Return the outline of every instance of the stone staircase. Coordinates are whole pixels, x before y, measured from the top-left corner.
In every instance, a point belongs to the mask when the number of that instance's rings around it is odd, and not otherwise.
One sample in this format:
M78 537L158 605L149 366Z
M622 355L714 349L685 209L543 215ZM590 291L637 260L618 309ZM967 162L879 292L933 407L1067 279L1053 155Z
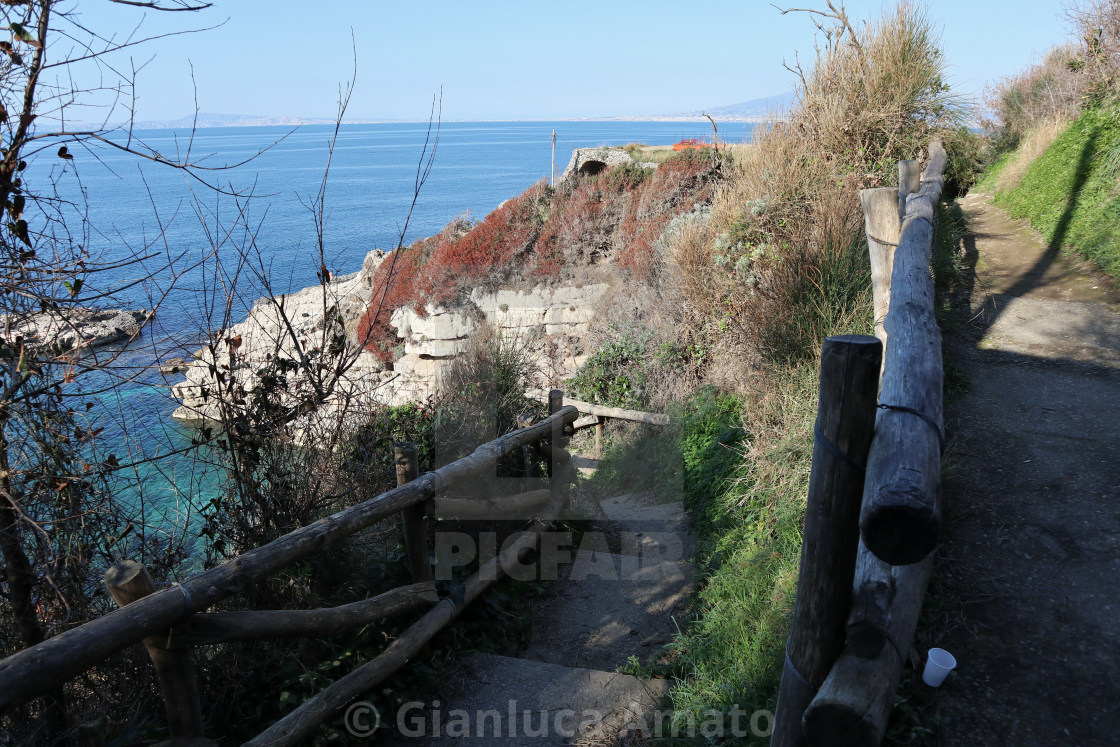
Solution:
M437 705L418 717L410 736L394 737L390 744L475 745L630 744L653 725L669 681L634 677L617 671L633 656L644 662L654 658L684 623L695 570L688 560L696 544L681 503L658 504L649 493L601 499L592 529L574 538L573 548L560 550L572 560L560 566L552 595L534 609L531 644L516 657L474 653L459 658L459 668L448 680ZM585 475L595 470L595 461L576 457L576 464Z

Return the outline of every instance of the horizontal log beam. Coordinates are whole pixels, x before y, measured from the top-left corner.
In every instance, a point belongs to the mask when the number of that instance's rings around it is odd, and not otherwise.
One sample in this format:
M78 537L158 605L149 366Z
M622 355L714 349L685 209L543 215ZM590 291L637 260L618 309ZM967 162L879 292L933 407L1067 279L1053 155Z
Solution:
M551 489L545 488L524 493L485 500L477 500L457 498L435 498L435 516L440 519L481 520L522 518L528 512L548 505L551 497Z
M908 196L906 217L895 254L890 289L891 297L885 323L887 343L879 401L880 408L868 461L860 523L861 535L868 549L889 565L914 564L927 556L937 544L941 523L941 444L943 396L943 377L940 330L935 317L933 281L929 266L934 234L935 208L941 194L946 156L940 142L930 145L930 163L918 194Z
M602 421L601 416L595 415L587 415L575 421L572 426L572 431L578 431L582 429L599 425Z
M668 415L599 405L564 396L563 402L565 406L574 406L582 413L603 417L664 426L670 424L670 419ZM547 392L533 391L528 393L531 398L547 402Z
M337 607L309 610L288 610L242 611L195 614L172 629L162 647L168 649L189 648L193 646L283 637L326 637L346 629L363 625L424 603L437 603L439 598L433 581L397 588L372 598Z
M333 683L317 695L302 704L267 730L248 742L242 747L286 747L303 744L318 726L347 704L384 680L413 658L427 642L459 615L462 609L480 596L487 588L504 575L504 569L516 565L527 551L536 548L540 535L562 511L567 495L565 488L559 500L551 504L545 518L539 519L510 547L486 563L464 583L464 598L460 606L445 598L392 643L382 654Z
M492 469L498 458L549 436L555 423L570 424L580 416L576 407L565 407L559 412L527 428L514 431L476 449L471 455L372 499L322 519L177 584L15 654L0 662L0 711L44 693L88 669L110 655L174 625L188 617L317 552L445 489Z

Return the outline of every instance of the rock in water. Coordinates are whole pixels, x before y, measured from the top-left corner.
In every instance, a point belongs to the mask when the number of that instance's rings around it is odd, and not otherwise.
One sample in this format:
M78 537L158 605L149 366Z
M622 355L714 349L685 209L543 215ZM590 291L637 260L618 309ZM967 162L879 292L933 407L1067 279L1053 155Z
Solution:
M145 323L152 318L154 312L143 310L71 308L54 312L37 314L16 327L15 333L41 348L63 352L77 349L90 348L132 339L139 335Z

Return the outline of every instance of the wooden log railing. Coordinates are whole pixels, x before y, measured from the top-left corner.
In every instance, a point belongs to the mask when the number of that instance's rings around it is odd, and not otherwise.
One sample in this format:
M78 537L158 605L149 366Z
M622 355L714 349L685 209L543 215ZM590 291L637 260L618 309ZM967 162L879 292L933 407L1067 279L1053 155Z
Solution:
M579 412L589 416L624 420L664 426L670 424L669 415L598 405L569 397L563 397L563 405L577 408ZM532 391L527 394L532 399L545 400L545 393L541 391ZM582 418L576 423L594 426L597 422L587 418Z
M859 418L850 418L843 432L829 433L819 426L808 503L797 601L771 745L879 745L917 626L941 523L942 371L940 331L936 322L930 261L947 155L939 141L930 145L928 164L919 182L914 160L899 163L900 186L860 192L871 259L876 337L884 344L876 417L865 470L831 471L840 460L858 466ZM820 425L835 408L826 402L827 355L822 357ZM850 381L842 399L860 399L859 385ZM820 469L833 475L825 491L815 479ZM858 533L846 518L859 511ZM821 450L822 439L832 447Z
M870 451L860 522L862 540L875 555L894 566L917 563L936 547L941 521L940 497L943 378L940 331L935 317L933 281L930 266L937 203L941 195L947 154L937 141L930 148L930 160L918 193L907 198L907 208L890 271L890 299L884 324L886 340L875 437Z
M397 611L426 604L434 606L379 656L329 687L249 744L296 744L355 695L390 675L502 574L502 562L513 562L535 545L541 531L562 512L569 496L570 456L563 448L563 430L579 418L578 408L560 405L563 393L552 393L549 416L481 446L468 456L431 472L416 476L415 452L405 445L395 451L399 487L304 527L159 591L142 565L126 560L111 567L104 578L121 608L0 660L0 712L53 690L122 649L144 641L159 675L172 741L202 738L202 722L190 654L192 646L287 636L321 636L378 620ZM202 611L275 573L395 514L401 514L410 570L416 583L355 603L321 610L277 610L206 613ZM547 447L551 478L548 489L482 502L488 516L499 510L530 510L535 518L525 534L466 581L464 600L439 599L432 579L427 523L434 519L433 506L446 490L492 473L503 456L523 453L528 468L531 451L539 459Z

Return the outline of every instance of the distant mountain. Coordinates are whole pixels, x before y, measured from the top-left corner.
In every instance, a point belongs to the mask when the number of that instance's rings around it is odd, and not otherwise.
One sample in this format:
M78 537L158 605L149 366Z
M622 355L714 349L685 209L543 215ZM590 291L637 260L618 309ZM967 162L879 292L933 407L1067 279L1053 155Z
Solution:
M776 95L704 110L715 119L748 119L761 118L772 114L787 115L796 95L791 91Z
M783 117L787 115L796 95L791 91L776 95L723 106L688 112L669 114L646 115L588 118L597 120L650 121L704 121L703 113L706 113L718 121L740 121L753 122L762 121L773 114Z

